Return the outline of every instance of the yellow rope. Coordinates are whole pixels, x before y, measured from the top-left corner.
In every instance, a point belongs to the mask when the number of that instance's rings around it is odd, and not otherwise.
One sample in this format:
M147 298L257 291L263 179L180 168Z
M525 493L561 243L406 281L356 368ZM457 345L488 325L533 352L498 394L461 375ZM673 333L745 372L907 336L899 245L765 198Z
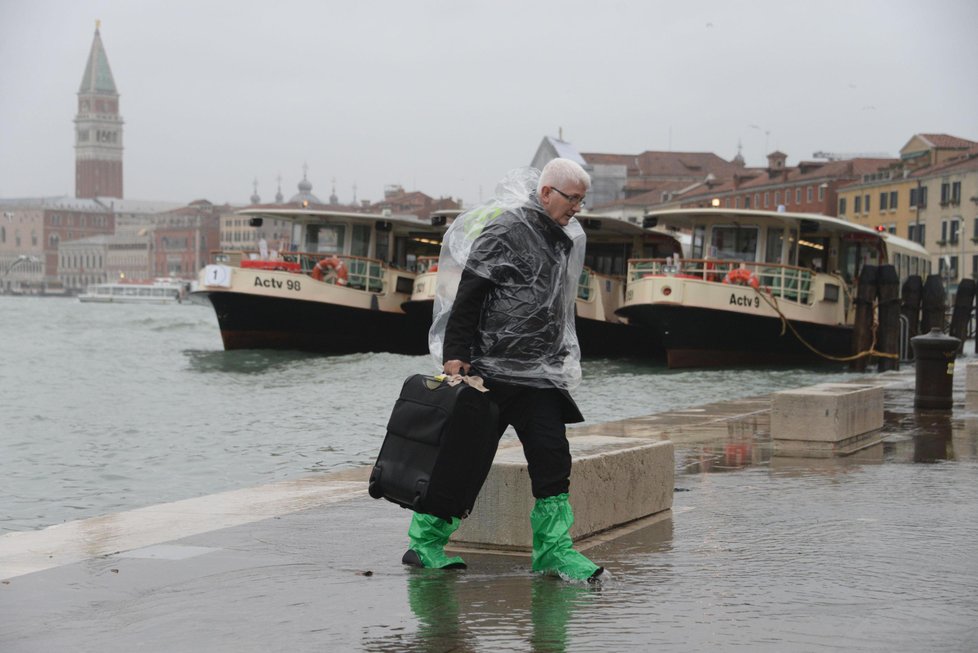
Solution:
M786 326L804 346L817 355L830 360L844 362L856 360L868 356L875 356L883 358L898 359L900 355L875 350L877 336L878 322L874 321L872 328L872 341L870 349L847 357L839 357L826 354L816 349L803 338L780 310L776 303L776 298L770 298L758 288L752 289L778 314L782 322L781 336L785 336Z

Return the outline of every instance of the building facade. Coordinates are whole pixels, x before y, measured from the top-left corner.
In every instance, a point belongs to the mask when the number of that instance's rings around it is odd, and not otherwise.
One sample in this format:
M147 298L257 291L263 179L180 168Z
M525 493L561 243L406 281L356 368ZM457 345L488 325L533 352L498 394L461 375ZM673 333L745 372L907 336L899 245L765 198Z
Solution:
M97 26L77 98L77 112L74 120L75 130L76 172L75 194L76 198L123 197L123 121L119 113L119 96L103 45Z

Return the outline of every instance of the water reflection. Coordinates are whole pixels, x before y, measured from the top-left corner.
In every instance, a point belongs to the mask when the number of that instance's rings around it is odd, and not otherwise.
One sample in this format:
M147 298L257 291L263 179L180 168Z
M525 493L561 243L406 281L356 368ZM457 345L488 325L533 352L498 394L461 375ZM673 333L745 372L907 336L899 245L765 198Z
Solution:
M535 577L531 585L532 651L543 653L561 653L567 650L568 642L568 625L574 612L601 591L601 585L590 586L583 584L563 582L553 578Z
M470 650L473 639L462 626L457 589L459 581L459 572L451 570L412 569L407 582L408 602L411 610L419 622L416 637L417 651L437 651Z

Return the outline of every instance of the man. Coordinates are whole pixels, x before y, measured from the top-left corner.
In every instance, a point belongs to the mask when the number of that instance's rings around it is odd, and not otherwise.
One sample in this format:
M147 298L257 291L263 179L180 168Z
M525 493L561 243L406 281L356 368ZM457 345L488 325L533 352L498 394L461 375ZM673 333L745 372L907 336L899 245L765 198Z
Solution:
M510 189L495 200L496 207L483 207L459 217L446 235L439 270L439 297L453 257L461 272L454 300L449 289L445 303L436 302L431 345L434 354L440 346L444 374L480 374L500 409L499 437L512 424L522 444L536 502L530 516L533 538L532 570L577 580L595 580L604 570L573 549L568 531L574 520L568 498L571 458L564 424L584 421L569 392L580 381L580 352L574 324L574 302L584 254L585 234L573 216L581 209L590 184L589 176L576 162L557 158L545 166L534 189L523 195ZM402 562L425 567L465 567L461 557L448 558L442 550L461 520L448 521L416 512L409 530L410 547Z

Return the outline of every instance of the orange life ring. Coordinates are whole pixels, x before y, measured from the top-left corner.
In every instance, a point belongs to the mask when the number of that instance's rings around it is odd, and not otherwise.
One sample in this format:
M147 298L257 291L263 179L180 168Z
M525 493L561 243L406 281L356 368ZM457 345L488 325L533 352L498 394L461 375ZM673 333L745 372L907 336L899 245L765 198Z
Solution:
M327 270L333 270L335 277L335 283L338 285L346 285L348 282L348 271L342 260L335 256L322 259L316 263L311 272L311 277L318 281L323 281Z
M756 290L759 288L759 281L755 275L748 270L743 268L737 268L729 271L723 278L722 283L731 284L748 285Z
M428 272L437 272L438 270L438 263L434 263L428 268Z

